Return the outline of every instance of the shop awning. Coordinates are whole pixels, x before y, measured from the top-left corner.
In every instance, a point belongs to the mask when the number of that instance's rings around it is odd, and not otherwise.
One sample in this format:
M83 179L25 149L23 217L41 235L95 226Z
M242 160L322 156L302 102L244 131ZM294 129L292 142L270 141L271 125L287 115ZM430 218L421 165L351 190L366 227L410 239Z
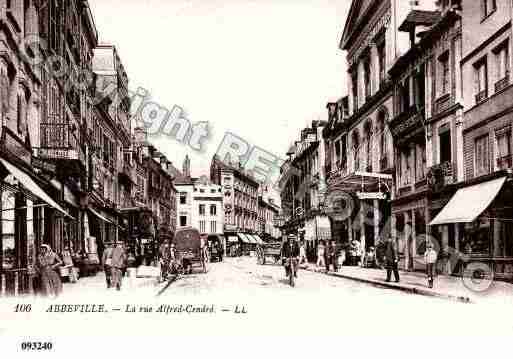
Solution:
M253 236L257 242L257 243L261 245L264 244L264 241L260 238L261 237L257 235L253 235Z
M253 235L248 234L244 234L249 241L249 243L254 244L256 244L257 243L255 239L251 236Z
M237 233L238 238L244 243L251 243L246 237L245 235L241 233Z
M1 158L0 157L0 161L5 168L28 190L34 194L37 197L55 209L62 213L66 216L70 218L75 219L71 216L44 191L30 176L7 161Z
M232 243L236 242L234 243L238 242L238 237L236 236L229 236L228 238L228 242Z
M108 223L112 224L114 223L103 216L93 209L91 208L88 209L95 215L95 216L104 221Z
M439 225L453 223L468 223L472 222L488 208L503 186L507 177L497 179L459 189L438 215L431 221L430 225Z
M253 243L258 244L260 244L260 242L256 237L256 235L248 234L247 236L251 238L249 239L251 239Z

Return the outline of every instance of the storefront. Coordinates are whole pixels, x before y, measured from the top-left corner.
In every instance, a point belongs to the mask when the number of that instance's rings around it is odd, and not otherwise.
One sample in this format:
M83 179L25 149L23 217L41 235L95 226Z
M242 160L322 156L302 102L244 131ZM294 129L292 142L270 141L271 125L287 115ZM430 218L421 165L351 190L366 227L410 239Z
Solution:
M55 235L54 228L55 221L76 221L63 207L53 199L46 188L51 188L51 184L40 175L34 172L32 164L32 151L8 129L4 127L0 147L0 176L2 180L0 188L1 207L0 212L0 285L0 295L19 295L34 292L35 265L41 243L49 244L56 251L63 249L62 237Z
M443 251L452 254L454 260L446 262L450 273L461 274L466 263L475 262L486 263L497 278L513 279L513 206L513 186L511 175L502 173L497 177L480 182L467 184L456 192L449 202L431 222L430 226L437 229L441 235L441 246ZM451 236L455 240L450 240Z

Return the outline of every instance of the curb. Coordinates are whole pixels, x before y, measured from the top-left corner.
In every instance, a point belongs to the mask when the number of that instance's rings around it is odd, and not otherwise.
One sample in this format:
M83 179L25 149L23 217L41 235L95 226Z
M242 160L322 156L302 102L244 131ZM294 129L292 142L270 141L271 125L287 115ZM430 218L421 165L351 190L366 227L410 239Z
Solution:
M469 297L461 296L438 292L431 290L417 287L413 286L408 286L376 280L352 276L341 273L335 272L326 272L322 270L311 269L309 268L304 270L316 273L321 273L336 277L342 278L387 288L405 292L412 294L434 297L455 301L463 303L473 303Z

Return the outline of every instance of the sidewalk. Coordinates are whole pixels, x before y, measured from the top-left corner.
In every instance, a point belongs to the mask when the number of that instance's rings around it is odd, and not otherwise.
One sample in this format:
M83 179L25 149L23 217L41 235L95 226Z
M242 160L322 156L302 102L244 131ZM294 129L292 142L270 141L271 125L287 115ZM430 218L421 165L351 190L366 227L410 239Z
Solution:
M472 291L465 286L462 277L439 275L434 279L434 286L432 289L428 287L426 276L423 272L411 272L399 271L400 277L400 282L395 284L393 274L391 282L386 282L386 270L382 269L376 269L364 268L353 266L344 266L337 272L329 272L328 275L358 281L392 289L403 291L413 294L417 294L453 300L465 303L502 302L513 304L513 285L509 283L499 281L495 281L490 288L483 292ZM325 273L325 269L317 267L315 264L309 264L305 270L316 272Z
M105 276L104 272L99 272L94 276L80 278L76 283L63 282L63 290L62 297L75 296L85 296L106 295L117 292L121 295L132 295L136 294L153 296L157 293L159 286L156 278L151 278L123 277L122 288L120 292L113 288L107 290Z

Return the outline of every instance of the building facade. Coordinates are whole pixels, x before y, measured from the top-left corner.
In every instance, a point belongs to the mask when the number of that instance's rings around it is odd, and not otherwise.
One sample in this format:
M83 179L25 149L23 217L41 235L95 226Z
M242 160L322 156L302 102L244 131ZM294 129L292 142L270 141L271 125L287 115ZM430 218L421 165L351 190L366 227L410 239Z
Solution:
M511 240L513 233L512 223L513 215L510 204L512 200L511 173L512 167L511 153L512 145L511 128L513 121L511 99L512 91L510 75L511 62L512 16L512 2L497 0L480 1L471 2L461 2L460 10L462 26L461 63L462 88L464 109L462 130L463 144L460 148L464 163L463 182L459 184L458 189L448 203L432 222L433 226L441 231L448 232L455 249L468 255L470 261L475 260L487 264L496 277L509 278L513 277L513 247ZM454 272L459 269L450 267ZM467 203L474 203L471 208Z

